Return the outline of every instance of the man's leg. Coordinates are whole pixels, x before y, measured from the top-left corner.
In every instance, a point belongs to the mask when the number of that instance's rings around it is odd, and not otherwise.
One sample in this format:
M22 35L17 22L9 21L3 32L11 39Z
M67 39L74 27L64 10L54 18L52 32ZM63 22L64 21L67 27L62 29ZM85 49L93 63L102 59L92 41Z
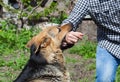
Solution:
M118 61L120 61L120 59L118 59L110 53L105 49L98 46L97 48L96 59L96 82L114 82L115 81L116 71L118 67Z

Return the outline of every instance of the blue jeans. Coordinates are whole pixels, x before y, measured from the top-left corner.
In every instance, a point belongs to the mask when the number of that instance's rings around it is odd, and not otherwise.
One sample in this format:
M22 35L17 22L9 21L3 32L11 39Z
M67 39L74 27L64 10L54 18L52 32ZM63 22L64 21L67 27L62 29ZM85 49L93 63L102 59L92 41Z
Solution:
M114 82L115 81L116 71L118 67L118 66L120 63L120 59L118 59L105 49L98 46L97 46L96 61L96 82Z

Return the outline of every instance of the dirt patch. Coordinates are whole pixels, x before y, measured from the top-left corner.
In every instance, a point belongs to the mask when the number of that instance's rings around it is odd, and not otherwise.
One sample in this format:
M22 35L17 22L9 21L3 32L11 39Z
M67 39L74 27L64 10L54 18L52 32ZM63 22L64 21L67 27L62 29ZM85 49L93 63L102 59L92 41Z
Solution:
M94 82L95 80L95 59L86 59L81 57L81 56L74 54L67 54L65 53L66 58L70 58L72 60L74 60L74 61L68 62L67 65L68 68L70 73L71 78L71 82ZM74 62L75 60L76 62Z

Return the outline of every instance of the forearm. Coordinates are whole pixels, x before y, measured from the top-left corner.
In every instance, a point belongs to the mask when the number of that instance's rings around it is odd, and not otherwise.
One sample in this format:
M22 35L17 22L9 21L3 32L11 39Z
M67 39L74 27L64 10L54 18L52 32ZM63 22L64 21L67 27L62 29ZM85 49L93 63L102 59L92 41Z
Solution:
M63 24L66 23L72 23L73 25L73 30L77 30L76 29L78 25L82 20L87 13L88 13L89 1L90 0L78 0L78 1L72 11L67 19L62 22Z

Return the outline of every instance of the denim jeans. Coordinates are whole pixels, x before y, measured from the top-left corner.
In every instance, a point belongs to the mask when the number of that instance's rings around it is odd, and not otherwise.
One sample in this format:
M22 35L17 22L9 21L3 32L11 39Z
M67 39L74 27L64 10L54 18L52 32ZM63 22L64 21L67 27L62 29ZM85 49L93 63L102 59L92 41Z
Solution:
M120 63L120 59L117 58L110 53L105 49L98 46L97 46L96 61L96 82L114 82L115 80L116 75L116 71L118 67L118 66Z

